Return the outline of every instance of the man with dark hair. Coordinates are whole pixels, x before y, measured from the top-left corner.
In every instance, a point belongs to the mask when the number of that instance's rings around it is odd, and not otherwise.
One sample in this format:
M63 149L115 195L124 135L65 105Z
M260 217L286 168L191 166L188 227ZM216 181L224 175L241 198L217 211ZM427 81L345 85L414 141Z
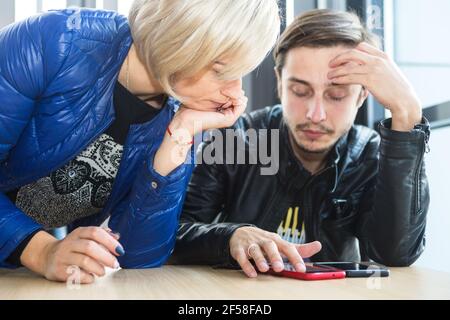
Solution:
M272 148L271 152L279 152L279 167L275 175L261 175L261 164L198 164L190 182L181 218L173 262L187 264L207 264L223 266L240 266L249 277L255 277L257 270L264 272L269 269L269 262L275 271L283 270L282 257L287 258L298 271L304 271L304 257L317 261L348 261L371 260L391 266L410 266L424 250L426 217L429 203L429 193L424 164L424 157L429 137L429 124L423 117L420 103L413 89L394 62L377 47L376 39L361 23L357 16L351 13L322 10L314 10L296 18L282 35L274 53L279 94L282 104L244 115L232 129L264 131L279 131L279 148ZM391 112L393 118L380 122L378 133L366 127L354 125L356 114L370 93ZM250 155L252 148L246 137L237 135L233 139L244 139L245 154ZM217 142L215 138L202 143L201 151L213 147Z

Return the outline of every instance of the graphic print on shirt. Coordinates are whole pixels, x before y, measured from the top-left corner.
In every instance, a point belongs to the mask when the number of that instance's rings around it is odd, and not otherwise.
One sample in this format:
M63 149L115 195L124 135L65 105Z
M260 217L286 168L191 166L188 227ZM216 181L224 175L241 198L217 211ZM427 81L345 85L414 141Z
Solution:
M302 217L299 213L299 206L289 208L285 218L280 224L277 230L277 234L284 240L296 244L305 244L305 234L304 223Z
M63 167L55 171L48 176L21 188L17 193L16 206L46 228L53 228L66 225L77 219L98 213L104 206L111 192L113 183L118 171L120 162L123 152L123 146L115 142L113 138L106 134L102 135L73 160L68 163Z

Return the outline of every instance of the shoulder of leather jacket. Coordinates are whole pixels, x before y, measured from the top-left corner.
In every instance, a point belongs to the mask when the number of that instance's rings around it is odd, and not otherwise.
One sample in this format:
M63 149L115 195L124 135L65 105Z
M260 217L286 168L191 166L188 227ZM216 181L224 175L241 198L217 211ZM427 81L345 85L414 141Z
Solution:
M343 139L345 139L343 142L339 141L337 145L338 146L342 143L345 145L346 149L350 154L351 158L355 161L360 158L363 153L367 155L372 155L375 159L380 143L380 136L376 131L365 126L359 125L353 125L346 137L344 135Z

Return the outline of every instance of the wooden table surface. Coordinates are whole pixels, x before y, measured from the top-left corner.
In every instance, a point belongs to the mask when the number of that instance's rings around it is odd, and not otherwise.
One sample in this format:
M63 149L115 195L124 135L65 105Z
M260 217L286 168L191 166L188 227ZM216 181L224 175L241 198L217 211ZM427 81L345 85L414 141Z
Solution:
M207 300L223 299L227 300L264 299L417 299L450 299L450 273L440 272L416 267L406 268L391 268L391 275L387 278L349 278L341 280L313 281L306 281L262 275L255 279L248 279L241 271L218 269L201 266L176 266L168 265L158 269L108 271L106 276L98 279L92 285L81 285L50 282L24 269L12 270L0 269L0 299L6 300L15 299L153 299L172 299Z

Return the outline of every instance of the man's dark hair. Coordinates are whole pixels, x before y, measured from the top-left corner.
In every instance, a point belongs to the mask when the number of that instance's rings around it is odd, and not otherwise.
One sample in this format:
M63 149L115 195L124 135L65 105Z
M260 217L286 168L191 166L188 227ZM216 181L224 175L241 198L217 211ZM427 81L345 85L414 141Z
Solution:
M296 17L283 33L280 38L274 51L275 65L279 76L285 64L286 55L290 49L304 47L316 48L342 45L350 47L355 47L361 43L366 42L380 48L378 37L369 31L362 23L360 19L355 13L323 9L321 10L313 10Z

